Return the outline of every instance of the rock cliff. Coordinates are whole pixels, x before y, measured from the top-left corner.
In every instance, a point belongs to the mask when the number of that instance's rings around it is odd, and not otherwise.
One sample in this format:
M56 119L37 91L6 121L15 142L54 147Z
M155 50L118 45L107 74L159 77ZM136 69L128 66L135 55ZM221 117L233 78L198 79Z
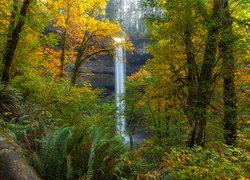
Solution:
M105 57L101 57L97 59L86 62L83 66L80 73L80 76L84 79L88 80L94 89L99 88L105 89L104 90L104 96L113 96L115 90L114 69L114 65L113 58L112 56L109 56ZM140 70L141 67L145 64L146 60L150 58L150 55L145 52L145 47L148 45L147 40L143 39L137 39L131 38L131 40L134 45L136 51L132 54L128 53L126 55L126 60L127 62L126 67L126 72L127 76L128 76Z

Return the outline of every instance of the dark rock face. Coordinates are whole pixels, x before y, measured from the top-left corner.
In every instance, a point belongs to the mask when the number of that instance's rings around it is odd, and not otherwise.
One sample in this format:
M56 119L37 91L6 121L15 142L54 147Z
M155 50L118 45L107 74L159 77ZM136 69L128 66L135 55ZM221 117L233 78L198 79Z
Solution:
M113 58L112 56L109 56L105 57L101 57L94 60L89 61L84 64L81 70L80 76L84 79L88 80L94 89L99 88L105 89L104 90L104 96L113 96L115 89L115 80L114 63ZM139 71L140 69L146 62L151 56L145 52L144 48L148 45L147 41L144 39L135 39L131 38L132 41L136 50L137 51L133 54L127 53L126 58L127 63L126 66L126 72L127 76Z

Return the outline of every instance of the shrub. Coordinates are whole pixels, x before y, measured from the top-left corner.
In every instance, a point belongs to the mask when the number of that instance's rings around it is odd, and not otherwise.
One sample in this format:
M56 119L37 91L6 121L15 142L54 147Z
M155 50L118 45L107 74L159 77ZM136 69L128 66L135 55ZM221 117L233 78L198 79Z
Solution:
M159 166L160 170L160 174L167 179L237 179L248 176L246 167L249 166L248 159L245 152L237 148L226 147L222 150L204 149L198 147L190 149L173 149L169 152L166 152Z

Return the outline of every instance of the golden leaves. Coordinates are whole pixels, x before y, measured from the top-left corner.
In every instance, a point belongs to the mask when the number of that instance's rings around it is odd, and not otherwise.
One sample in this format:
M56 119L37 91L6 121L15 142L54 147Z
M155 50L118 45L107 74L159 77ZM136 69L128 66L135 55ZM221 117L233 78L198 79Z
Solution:
M44 48L43 51L46 57L46 58L42 63L43 66L45 71L45 75L47 73L52 73L53 76L57 76L55 75L59 74L60 64L60 58L61 52L51 48Z

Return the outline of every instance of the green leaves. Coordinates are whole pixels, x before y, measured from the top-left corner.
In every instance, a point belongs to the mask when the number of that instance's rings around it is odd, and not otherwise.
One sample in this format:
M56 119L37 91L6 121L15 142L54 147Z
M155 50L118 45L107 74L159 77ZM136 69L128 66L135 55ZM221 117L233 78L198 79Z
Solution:
M78 179L82 177L89 179L108 179L120 176L122 172L122 168L126 166L123 157L125 150L121 137L111 134L109 128L102 127L102 129L96 126L83 129L83 126L74 127L73 125L68 127L62 127L50 133L42 139L41 150L39 153L34 155L34 161L37 169L44 178L49 179Z
M173 149L169 152L166 152L163 158L163 162L161 164L161 172L164 174L172 174L178 179L210 179L210 178L214 179L237 178L246 177L247 175L245 169L244 162L247 161L246 156L242 152L237 149L231 148L232 147L227 147L223 150L203 149L199 147L196 147L191 149ZM236 151L238 154L236 155Z

